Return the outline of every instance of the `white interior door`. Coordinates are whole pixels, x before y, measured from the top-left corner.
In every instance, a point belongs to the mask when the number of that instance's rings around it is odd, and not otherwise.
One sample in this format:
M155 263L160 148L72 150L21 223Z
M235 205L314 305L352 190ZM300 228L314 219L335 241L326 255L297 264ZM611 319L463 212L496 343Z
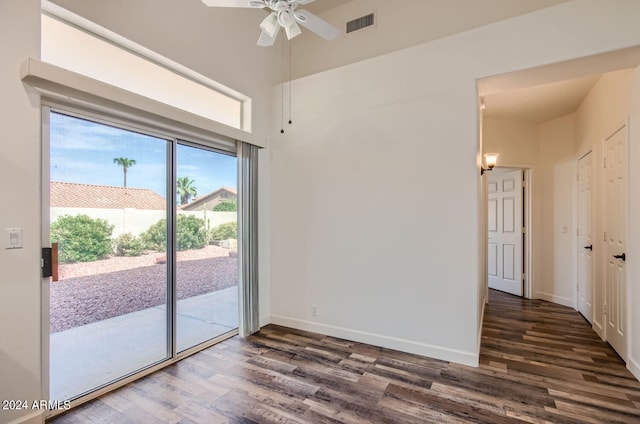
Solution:
M523 268L522 264L523 250L522 236L523 222L523 211L522 174L521 170L502 172L495 170L489 175L488 192L488 267L489 287L519 296L523 296Z
M592 227L592 154L590 152L578 161L578 274L578 311L590 322L592 322L593 306L593 250Z
M624 360L626 358L626 272L625 268L626 250L627 160L627 130L626 124L605 140L604 145L604 200L605 224L604 229L605 251L605 338Z

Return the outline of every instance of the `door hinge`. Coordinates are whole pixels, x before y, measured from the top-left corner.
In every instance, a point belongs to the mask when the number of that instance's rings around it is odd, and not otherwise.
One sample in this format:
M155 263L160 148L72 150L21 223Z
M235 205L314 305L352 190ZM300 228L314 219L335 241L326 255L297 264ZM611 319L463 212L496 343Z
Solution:
M522 273L522 281L525 281L526 279L526 274L524 273Z
M522 227L522 234L526 234L526 227Z
M603 315L607 315L607 305L605 304L603 304Z
M607 234L605 230L603 237L603 241L605 241L606 243L607 238Z
M607 157L603 158L603 167L606 168L607 166L607 162L606 158Z

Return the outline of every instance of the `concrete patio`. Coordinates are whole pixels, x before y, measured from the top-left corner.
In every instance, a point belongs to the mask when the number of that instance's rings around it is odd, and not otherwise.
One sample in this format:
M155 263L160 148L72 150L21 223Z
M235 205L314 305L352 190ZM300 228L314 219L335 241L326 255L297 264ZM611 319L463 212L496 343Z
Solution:
M167 334L166 305L162 305L50 334L50 399L63 400L73 398L165 359L168 355ZM238 328L238 286L184 299L177 302L177 348L178 352Z

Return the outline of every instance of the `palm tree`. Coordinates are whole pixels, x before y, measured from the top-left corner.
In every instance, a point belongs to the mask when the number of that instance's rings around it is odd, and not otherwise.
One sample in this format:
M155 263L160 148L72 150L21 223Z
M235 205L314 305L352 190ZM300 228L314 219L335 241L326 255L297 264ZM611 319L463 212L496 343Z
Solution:
M115 158L113 159L113 163L118 164L116 165L122 166L123 169L124 181L123 185L125 189L127 186L127 174L128 168L129 168L136 164L136 160L122 157L118 157L120 158Z
M177 177L176 188L177 193L180 197L180 205L186 205L189 201L192 196L195 197L197 194L197 188L193 185L195 181L188 178L190 177Z

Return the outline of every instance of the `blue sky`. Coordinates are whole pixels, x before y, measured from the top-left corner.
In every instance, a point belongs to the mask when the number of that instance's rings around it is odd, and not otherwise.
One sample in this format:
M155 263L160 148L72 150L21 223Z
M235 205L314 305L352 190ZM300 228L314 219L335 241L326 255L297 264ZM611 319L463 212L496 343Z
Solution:
M51 181L58 181L102 185L123 186L123 172L122 167L112 162L114 158L122 157L135 160L136 164L127 171L127 187L148 188L166 198L166 160L170 142L162 139L100 124L57 113L51 113L50 140ZM234 157L178 144L177 153L178 177L188 177L192 179L199 195L204 195L222 186L237 188L237 163Z

